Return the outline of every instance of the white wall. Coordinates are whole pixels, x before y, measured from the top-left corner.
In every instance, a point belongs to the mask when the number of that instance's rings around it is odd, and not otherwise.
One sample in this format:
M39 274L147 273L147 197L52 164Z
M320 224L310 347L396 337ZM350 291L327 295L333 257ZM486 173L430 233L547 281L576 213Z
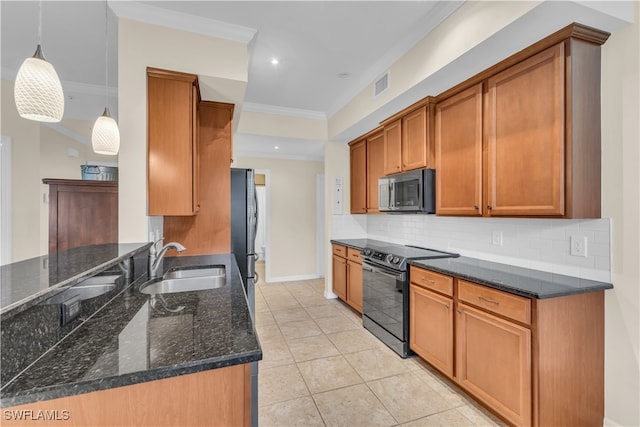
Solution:
M239 82L246 82L248 65L247 48L245 44L219 39L124 19L119 19L118 40L119 123L121 136L119 171L119 241L124 242L148 241L149 222L147 216L146 177L147 110L146 83L146 67L152 67L220 78L215 80L221 85L226 79L236 89Z
M266 281L285 281L309 279L318 277L317 267L316 198L316 176L324 171L324 162L265 158L236 158L232 167L269 170L269 186L267 190L267 229L268 255L266 270Z
M612 225L612 279L615 289L606 292L605 349L605 410L606 422L611 425L640 426L640 315L640 142L640 72L640 3L635 2L635 23L613 34L602 49L602 202L603 216L610 217Z

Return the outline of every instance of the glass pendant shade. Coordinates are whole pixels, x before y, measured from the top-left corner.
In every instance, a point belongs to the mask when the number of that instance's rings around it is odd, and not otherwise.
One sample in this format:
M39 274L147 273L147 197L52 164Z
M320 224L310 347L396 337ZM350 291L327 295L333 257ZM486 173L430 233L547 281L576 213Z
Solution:
M60 122L64 112L64 97L61 83L53 66L44 59L39 43L33 57L25 59L17 74L14 89L14 98L17 109L20 116L27 119L44 122Z
M120 142L120 135L117 123L110 115L108 107L104 111L103 115L97 118L92 131L92 145L94 153L109 155L117 155L119 150Z

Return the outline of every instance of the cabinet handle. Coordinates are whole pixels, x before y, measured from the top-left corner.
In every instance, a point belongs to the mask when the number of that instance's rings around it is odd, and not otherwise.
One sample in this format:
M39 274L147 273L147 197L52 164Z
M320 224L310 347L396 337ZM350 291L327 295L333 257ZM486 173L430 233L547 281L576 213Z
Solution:
M462 310L458 309L457 312L458 314L462 314Z
M490 210L492 210L492 206L491 205L487 205L487 208Z
M494 300L489 299L482 296L477 297L481 300L492 304L499 305L499 302Z
M448 309L450 308L449 304L445 304L445 308Z
M435 284L435 281L430 279L428 279L424 277L422 277L421 280L425 281L432 284Z
M475 205L473 206L475 210L479 210L479 206L477 205Z

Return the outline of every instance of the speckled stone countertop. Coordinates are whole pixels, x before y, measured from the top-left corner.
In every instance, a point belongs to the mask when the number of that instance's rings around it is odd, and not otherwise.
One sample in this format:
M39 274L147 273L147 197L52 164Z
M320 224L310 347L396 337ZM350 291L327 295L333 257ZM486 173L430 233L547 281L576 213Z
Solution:
M59 342L21 373L3 385L0 391L0 406L4 407L90 392L261 360L262 354L237 265L232 254L218 255L164 258L164 272L173 267L212 265L226 267L226 284L218 289L164 294L162 298L141 293L140 288L147 280L145 276L124 287L121 292Z
M0 270L1 278L1 300L0 313L2 321L8 317L25 310L51 296L59 288L74 284L83 279L113 266L149 248L151 243L108 244L94 245L75 248L2 266Z
M543 299L603 290L614 288L611 283L602 282L514 266L466 257L410 261L409 264L461 278L469 281L529 298Z
M458 277L472 282L529 298L542 299L603 290L614 288L611 283L602 282L530 269L461 256L456 258L449 258L409 261L408 264L426 268L430 270ZM383 250L395 244L369 239L335 239L330 242L360 249L367 247Z

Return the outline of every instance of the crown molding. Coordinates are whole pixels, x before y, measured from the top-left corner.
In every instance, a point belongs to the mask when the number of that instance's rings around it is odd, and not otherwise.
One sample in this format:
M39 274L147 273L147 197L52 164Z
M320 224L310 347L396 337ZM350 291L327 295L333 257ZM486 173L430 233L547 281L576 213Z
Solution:
M355 84L351 86L351 90L345 91L342 95L326 113L326 117L330 118L351 102L354 98L388 70L403 56L461 6L464 4L465 0L454 0L444 2L440 1L430 10L425 19L416 26L413 31L407 33L404 39L397 43L393 48L388 51L371 67L362 76ZM393 81L389 80L389 87L393 86Z
M108 5L118 17L171 28L232 41L247 44L252 40L257 32L256 29L224 22L171 10L161 8L145 4L135 1L111 1Z
M317 111L275 106L271 105L254 103L245 102L242 107L242 112L252 112L297 117L318 120L327 120L327 115L323 112Z

